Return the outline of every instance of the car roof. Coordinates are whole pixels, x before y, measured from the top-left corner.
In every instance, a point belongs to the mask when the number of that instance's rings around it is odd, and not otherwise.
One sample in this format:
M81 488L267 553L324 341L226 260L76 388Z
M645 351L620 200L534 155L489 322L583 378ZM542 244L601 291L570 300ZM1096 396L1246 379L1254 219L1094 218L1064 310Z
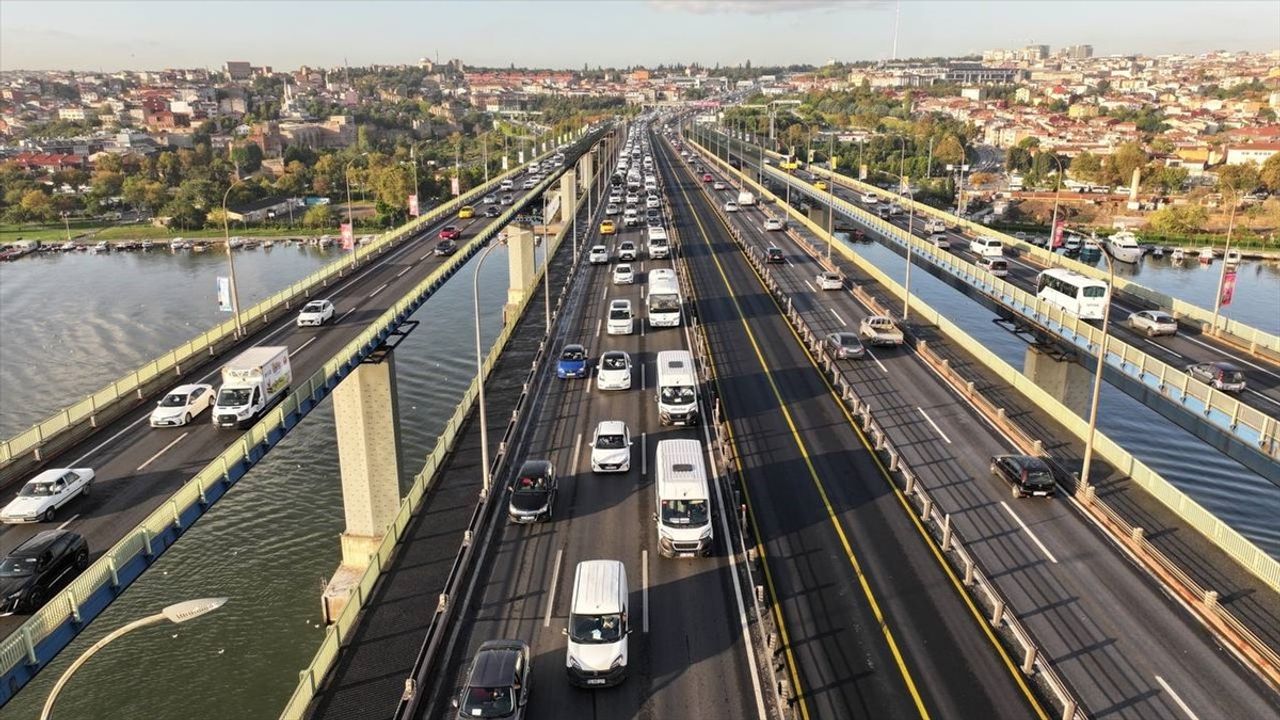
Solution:
M571 343L564 346L564 350L567 351L573 349L581 350L585 350L585 346L581 344L577 343Z
M8 556L30 557L42 554L54 543L68 535L78 539L82 536L70 530L54 529L40 532L27 540L10 552Z
M596 430L597 435L603 434L608 435L620 435L624 433L626 429L625 422L618 420L606 420L598 423Z
M607 357L621 357L629 359L629 355L627 352L619 350L609 350L611 351L606 351L602 354L602 358Z
M1236 365L1230 362L1224 361L1214 361L1207 364L1225 371L1241 372L1241 369Z
M474 658L470 675L469 685L475 687L506 687L510 685L515 674L516 665L521 653L519 649L504 645L494 647L481 647Z
M51 468L43 471L26 481L29 483L34 482L51 482L59 478L68 472L78 470L74 468L63 467L61 468Z
M1042 470L1049 471L1050 469L1047 463L1040 457L1028 455L1014 455L1002 456L1009 462L1021 470Z
M175 387L170 390L168 394L188 394L198 388L201 389L209 389L212 387L207 384L200 384L186 384Z
M550 476L552 467L551 462L547 460L527 460L520 466L519 476Z
M611 308L630 307L632 302L628 299L615 299L611 301L610 306Z

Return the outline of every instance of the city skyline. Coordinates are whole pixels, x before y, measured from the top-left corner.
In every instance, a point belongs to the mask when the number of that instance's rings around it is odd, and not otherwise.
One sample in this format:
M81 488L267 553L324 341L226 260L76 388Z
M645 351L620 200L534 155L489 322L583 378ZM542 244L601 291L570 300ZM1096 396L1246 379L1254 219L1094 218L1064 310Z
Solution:
M1216 50L1273 52L1280 5L1248 0L1216 3L1207 17L1202 3L1164 3L1156 16L1151 3L1053 2L977 2L781 0L656 0L610 3L606 32L582 15L580 2L364 3L357 5L322 3L305 6L332 11L299 17L297 2L255 3L253 15L226 11L239 3L169 3L163 16L155 15L153 3L7 2L0 3L0 70L140 70L173 67L218 67L231 58L274 67L413 64L422 56L444 60L457 57L474 66L559 68L647 66L678 63L779 65L891 59L896 13L898 58L963 55L1030 44L1093 45L1096 54L1192 54ZM479 28L476 18L504 17L501 26ZM198 37L188 37L172 28L203 27ZM620 42L616 28L624 28L633 42ZM323 41L340 28L344 41Z

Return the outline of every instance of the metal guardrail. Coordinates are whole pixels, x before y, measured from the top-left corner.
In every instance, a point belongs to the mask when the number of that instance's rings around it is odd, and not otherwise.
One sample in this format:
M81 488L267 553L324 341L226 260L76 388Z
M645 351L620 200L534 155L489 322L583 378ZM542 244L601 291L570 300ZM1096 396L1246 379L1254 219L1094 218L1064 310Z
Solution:
M870 436L872 451L887 462L888 474L908 500L918 502L913 507L955 571L961 573L969 595L988 613L984 618L1002 638L1021 654L1020 670L1025 676L1038 678L1041 684L1048 689L1061 712L1061 720L1086 720L1077 694L1040 648L1030 632L1011 609L1008 601L974 556L965 547L962 535L951 526L950 516L929 494L872 414L870 403L863 401L827 350L821 332L815 332L795 309L790 297L776 281L761 252L744 242L741 231L728 217L703 184L701 191L707 195L715 212L731 231L731 235L764 286L783 310L782 314L801 339L818 368L838 391L838 396L852 415L862 424L857 430ZM819 253L809 248L811 254L828 269L832 269ZM793 238L805 245L802 237L793 233Z
M1113 283L1119 290L1168 311L1184 322L1193 321L1205 332L1256 354L1264 354L1275 360L1280 360L1280 337L1232 319L1220 315L1217 330L1213 330L1213 313L1207 309L1173 296L1152 289L1124 277L1116 276ZM939 218L972 234L998 237L1007 246L1019 248L1020 252L1035 259L1041 265L1047 267L1062 267L1106 282L1109 275L1098 268L985 226L911 199L895 192L896 202L905 207L912 206L921 215ZM807 169L811 173L835 180L846 187L861 192L885 193L883 189L815 164L810 164ZM776 159L782 156L766 149L765 154ZM741 144L746 144L744 140L734 139Z
M1191 609L1274 684L1280 685L1280 655L1218 602L1218 593L1199 584L1146 538L1143 529L1129 524L1092 491L1076 493L1081 506L1095 517L1117 541L1183 599ZM1094 434L1094 451L1105 460L1272 589L1280 592L1280 563L1186 495L1099 430ZM909 299L915 316L932 325L1003 380L1057 420L1083 442L1089 427L1081 417L915 295ZM922 341L915 341L916 352L957 392L974 403L975 407L1009 434L1024 452L1043 456L1043 441L1033 437L1008 420L1005 409L996 407ZM832 245L894 296L901 298L906 294L902 286L838 241ZM819 239L828 237L823 229L748 179L763 195L784 208ZM822 263L822 252L795 233L800 246ZM856 287L853 293L871 308L876 301ZM880 314L890 314L885 308L879 308Z
M382 343L386 336L412 313L514 216L514 208L506 211L338 352L320 369L286 395L283 401L201 470L40 609L0 644L0 707L6 702L192 525L208 509L339 383L359 362ZM526 199L546 191L559 176L557 172L526 193Z
M92 428L112 420L141 403L149 393L158 390L157 384L181 375L184 364L203 362L215 355L222 343L238 341L235 318L231 318L196 337L168 351L86 397L67 406L44 420L0 443L0 477L13 474L4 472L29 452L32 463L42 462L48 451L61 449L78 440L80 434L69 432L88 423ZM505 179L518 173L523 166L519 166L509 172L495 177L490 183L478 186L396 229L384 234L368 245L357 245L352 255L343 256L240 313L241 326L247 329L275 318L280 310L289 310L293 301L309 298L313 291L359 267L362 261L381 253L415 234L421 229L453 213L460 207L494 189ZM133 402L120 403L123 398Z
M1230 395L1192 378L1185 372L1152 357L1143 351L1113 336L1107 339L1106 364L1112 369L1250 447L1274 460L1280 460L1280 421ZM887 222L836 196L833 203L836 209L977 290L1033 324L1049 331L1070 345L1097 357L1104 335L1100 329L1008 282ZM807 184L768 166L768 174L825 203L832 199Z

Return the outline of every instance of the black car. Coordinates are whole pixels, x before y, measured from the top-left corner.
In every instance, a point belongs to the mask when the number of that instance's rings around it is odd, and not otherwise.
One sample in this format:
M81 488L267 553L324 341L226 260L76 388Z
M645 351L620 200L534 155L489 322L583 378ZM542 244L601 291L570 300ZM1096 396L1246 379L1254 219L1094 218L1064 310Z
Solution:
M785 259L781 249L775 246L769 246L766 251L766 262L772 264L784 263Z
M434 254L438 256L448 256L453 254L457 248L456 242L452 240L447 239L439 242L434 251Z
M1039 457L1026 455L1001 455L992 457L991 468L992 475L1010 484L1014 497L1023 497L1028 495L1048 497L1055 494L1056 486L1053 471L1045 461Z
M491 205L484 210L483 215L490 218L497 217L501 214L500 208L496 205Z
M528 644L519 640L491 640L483 643L477 651L467 675L466 684L453 702L459 720L469 720L473 718L506 718L517 720L524 718L530 689L530 650Z
M509 506L509 518L512 522L523 523L547 521L551 519L557 487L557 481L554 467L550 461L542 460L528 460L521 467L512 484Z
M0 615L21 612L33 612L39 609L50 596L81 573L89 564L89 552L86 540L77 533L67 530L46 530L35 535L9 553L0 563Z

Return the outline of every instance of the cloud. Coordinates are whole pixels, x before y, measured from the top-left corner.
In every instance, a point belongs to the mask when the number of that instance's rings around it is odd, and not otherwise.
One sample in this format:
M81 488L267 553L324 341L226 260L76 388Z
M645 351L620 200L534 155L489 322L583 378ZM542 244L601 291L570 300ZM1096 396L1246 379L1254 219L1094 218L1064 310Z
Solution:
M761 15L810 12L816 10L827 10L852 6L874 6L883 5L886 0L861 0L857 2L850 2L846 0L650 0L650 4L660 10L670 12L683 12L702 15L715 14L746 14Z

